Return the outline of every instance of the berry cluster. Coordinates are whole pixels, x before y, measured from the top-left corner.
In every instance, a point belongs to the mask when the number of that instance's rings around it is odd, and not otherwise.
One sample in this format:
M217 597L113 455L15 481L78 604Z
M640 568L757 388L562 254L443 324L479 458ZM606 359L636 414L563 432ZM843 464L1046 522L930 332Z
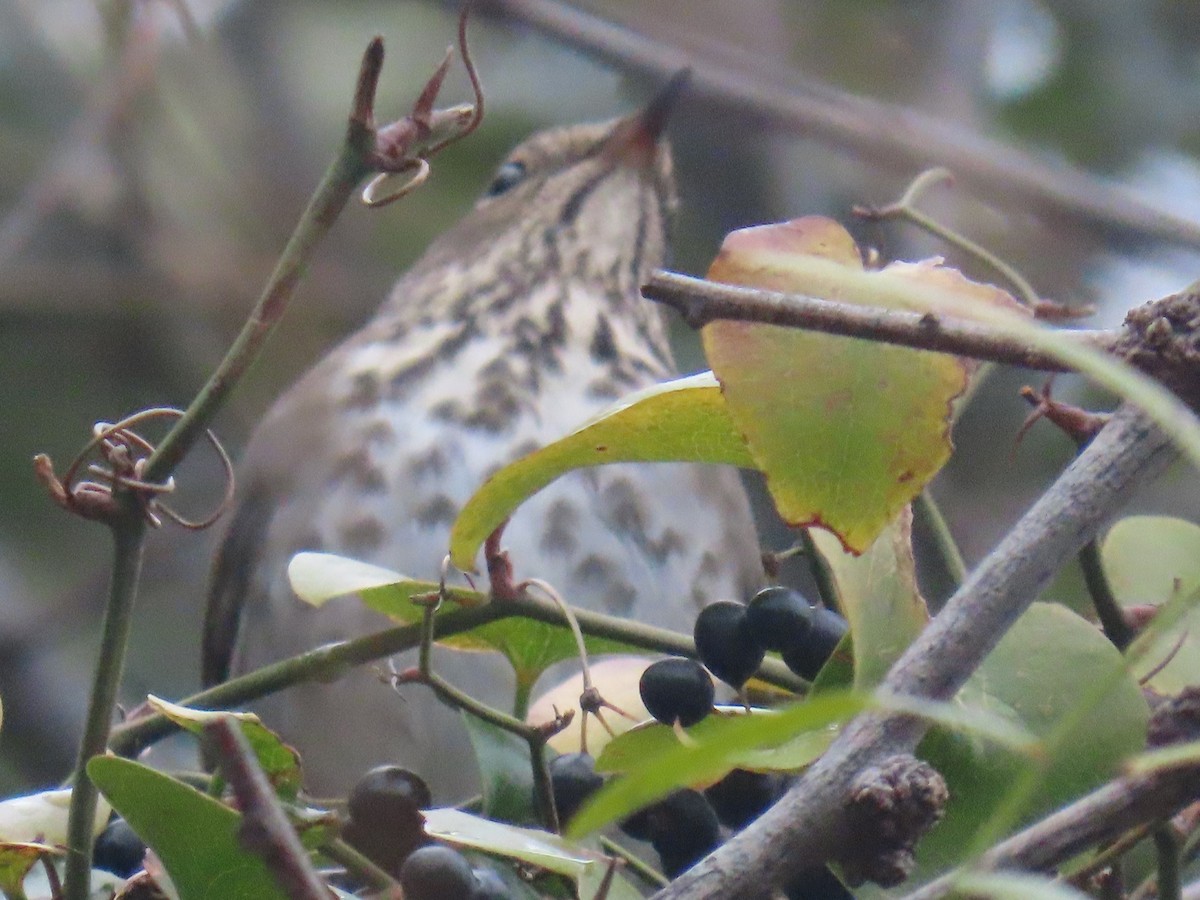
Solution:
M697 617L694 630L694 640L700 657L714 675L739 690L761 663L767 650L780 653L785 664L795 673L809 680L814 679L848 629L846 621L833 610L812 604L798 592L782 586L773 586L760 591L745 605L732 601L720 601L706 606Z

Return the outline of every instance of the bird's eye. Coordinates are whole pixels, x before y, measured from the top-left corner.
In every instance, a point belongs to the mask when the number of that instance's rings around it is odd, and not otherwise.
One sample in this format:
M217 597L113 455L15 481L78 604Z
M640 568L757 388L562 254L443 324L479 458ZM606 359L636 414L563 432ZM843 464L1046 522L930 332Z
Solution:
M498 196L507 192L521 182L526 177L526 167L523 163L516 161L510 161L503 164L499 169L493 181L486 191L486 196L491 197Z

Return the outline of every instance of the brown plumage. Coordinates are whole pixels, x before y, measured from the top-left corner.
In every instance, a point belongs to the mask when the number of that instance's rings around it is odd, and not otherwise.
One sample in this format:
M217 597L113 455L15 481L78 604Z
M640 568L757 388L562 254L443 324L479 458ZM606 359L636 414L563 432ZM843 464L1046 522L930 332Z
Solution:
M344 554L434 579L458 508L496 467L567 432L622 395L676 375L659 310L638 295L644 276L663 261L674 196L670 155L659 135L671 98L664 95L639 114L614 122L539 132L515 149L476 208L436 241L397 285L371 321L335 349L278 400L253 436L242 467L240 504L216 562L205 634L204 675L209 683L329 641L353 636L386 624L351 599L309 610L292 595L284 574L290 555L309 548ZM745 596L762 578L753 524L736 472L681 464L603 467L561 478L518 511L504 534L518 577L544 577L575 604L689 632L698 608L711 599ZM300 686L261 704L260 713L303 753L310 790L342 791L372 764L397 761L424 775L441 800L462 797L474 788L473 760L461 723L422 687L407 687L402 699L362 668L334 684ZM511 703L511 676L502 660L445 651L436 655L436 668L460 686L495 704Z

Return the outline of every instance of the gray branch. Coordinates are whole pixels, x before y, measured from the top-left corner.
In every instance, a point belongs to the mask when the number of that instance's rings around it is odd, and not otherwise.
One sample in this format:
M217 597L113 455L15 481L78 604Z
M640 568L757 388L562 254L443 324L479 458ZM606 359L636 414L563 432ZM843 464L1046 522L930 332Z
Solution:
M1120 509L1134 488L1160 472L1176 455L1165 436L1140 412L1126 404L979 566L890 671L882 688L893 693L942 700L950 699L1010 627L1044 589L1058 569ZM834 857L855 839L847 827L845 807L848 786L862 769L897 753L911 753L926 730L922 721L904 715L875 712L857 717L782 799L755 822L656 895L657 900L728 898L756 900L798 873Z
M1090 847L1115 838L1127 830L1143 824L1168 818L1195 800L1200 791L1200 780L1196 766L1188 766L1139 777L1123 778L1108 784L997 845L974 864L979 869L1023 869L1039 871L1050 869ZM952 889L954 877L951 873L906 896L903 900L933 900L944 896Z
M724 284L657 269L642 288L643 296L677 309L690 327L697 328L716 320L758 322L878 341L1044 371L1071 371L1053 353L1044 352L1000 333L986 324L929 313L863 306L856 304L748 287ZM1062 331L1062 339L1112 353L1119 331Z

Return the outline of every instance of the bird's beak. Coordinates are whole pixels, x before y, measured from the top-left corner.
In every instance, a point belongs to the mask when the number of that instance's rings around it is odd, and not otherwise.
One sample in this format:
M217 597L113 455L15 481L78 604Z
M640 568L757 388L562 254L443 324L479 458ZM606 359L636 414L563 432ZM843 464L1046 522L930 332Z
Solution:
M691 77L690 69L682 69L674 75L652 100L641 110L619 121L614 127L605 145L604 153L614 158L620 163L637 168L651 166L657 158L659 141L679 98Z

